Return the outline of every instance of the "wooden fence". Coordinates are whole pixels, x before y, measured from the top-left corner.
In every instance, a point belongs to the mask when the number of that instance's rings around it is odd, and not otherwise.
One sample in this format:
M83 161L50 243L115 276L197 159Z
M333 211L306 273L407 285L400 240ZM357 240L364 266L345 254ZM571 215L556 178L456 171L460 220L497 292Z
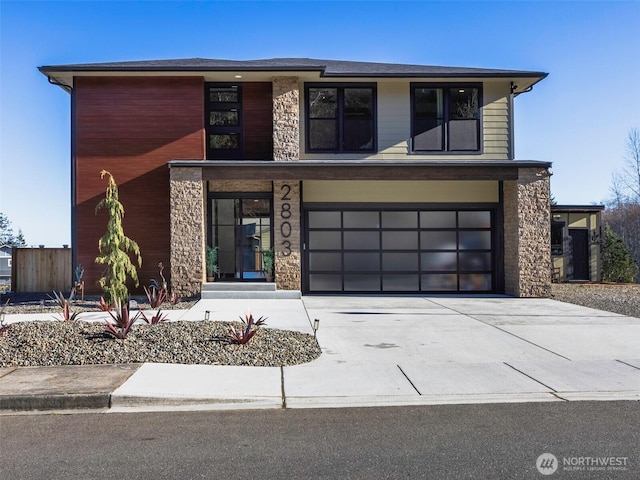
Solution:
M42 292L54 290L58 291L69 292L72 286L71 248L12 248L12 290L18 292Z

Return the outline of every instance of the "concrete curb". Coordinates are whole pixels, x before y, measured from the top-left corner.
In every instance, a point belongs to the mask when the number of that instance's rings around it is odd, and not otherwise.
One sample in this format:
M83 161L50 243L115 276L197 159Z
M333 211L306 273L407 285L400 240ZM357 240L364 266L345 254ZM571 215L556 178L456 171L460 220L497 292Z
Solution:
M0 369L0 412L13 411L82 409L110 409L112 393L123 384L140 368L142 364L117 364L115 365L83 365L40 367L20 367L8 369Z
M49 410L88 409L108 409L110 406L111 393L100 393L98 394L58 394L36 395L4 395L0 396L0 412L12 411Z

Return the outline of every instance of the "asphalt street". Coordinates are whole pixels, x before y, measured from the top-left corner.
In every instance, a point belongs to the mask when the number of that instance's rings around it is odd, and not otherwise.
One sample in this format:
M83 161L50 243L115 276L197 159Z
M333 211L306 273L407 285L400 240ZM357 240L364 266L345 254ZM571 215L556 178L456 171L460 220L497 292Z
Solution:
M4 479L100 479L125 478L140 479L217 478L304 479L537 479L550 478L573 479L636 479L640 477L640 404L632 402L576 402L315 409L145 413L79 413L67 415L27 414L0 417L0 477ZM541 457L545 474L555 465L555 473L543 476L537 465ZM548 461L550 453L557 462Z

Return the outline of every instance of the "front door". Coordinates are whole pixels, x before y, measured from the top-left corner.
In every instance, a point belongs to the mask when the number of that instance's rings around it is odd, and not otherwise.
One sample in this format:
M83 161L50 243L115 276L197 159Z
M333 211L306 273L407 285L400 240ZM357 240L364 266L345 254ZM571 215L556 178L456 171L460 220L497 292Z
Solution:
M259 196L238 198L224 198L214 197L210 198L210 223L209 244L218 247L218 257L219 279L225 281L259 281L267 279L264 270L264 252L270 250L272 241L271 228L271 199Z
M589 280L589 258L588 237L589 233L587 229L569 229L569 235L571 238L572 246L573 280Z

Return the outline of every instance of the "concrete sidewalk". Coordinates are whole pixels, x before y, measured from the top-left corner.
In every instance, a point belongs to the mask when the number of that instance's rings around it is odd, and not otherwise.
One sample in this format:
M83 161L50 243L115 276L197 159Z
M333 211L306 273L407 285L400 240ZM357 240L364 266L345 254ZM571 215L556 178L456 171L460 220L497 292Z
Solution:
M0 369L0 411L99 408L112 412L173 409L305 408L354 406L595 400L640 400L640 319L544 299L518 299L501 296L473 297L446 296L414 297L311 297L295 300L201 300L190 311L173 311L171 319L202 320L207 309L212 320L230 320L247 310L269 317L269 327L312 333L311 322L320 318L318 340L323 352L320 358L307 364L283 368L164 364L79 366Z

